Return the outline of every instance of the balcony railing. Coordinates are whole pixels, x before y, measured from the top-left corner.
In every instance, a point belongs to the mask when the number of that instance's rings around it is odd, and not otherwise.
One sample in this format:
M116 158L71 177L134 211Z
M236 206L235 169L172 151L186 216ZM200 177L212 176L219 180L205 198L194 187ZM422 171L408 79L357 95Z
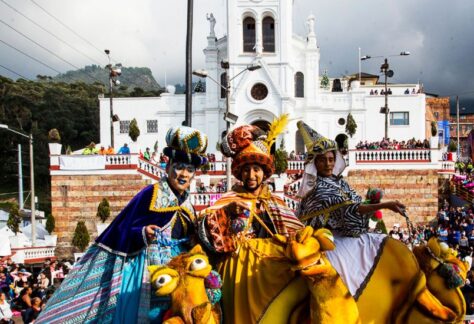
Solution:
M356 163L373 162L431 162L431 149L402 149L400 150L355 150L355 159Z

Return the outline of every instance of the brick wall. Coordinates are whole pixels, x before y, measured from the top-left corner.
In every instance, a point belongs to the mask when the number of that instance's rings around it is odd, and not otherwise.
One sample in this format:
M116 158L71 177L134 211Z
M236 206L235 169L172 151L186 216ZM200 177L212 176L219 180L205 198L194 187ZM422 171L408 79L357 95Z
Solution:
M407 213L413 223L426 223L436 217L438 206L438 174L436 170L358 170L349 172L347 180L352 187L364 198L369 187L381 188L384 192L383 200L398 200L407 206ZM383 218L388 230L396 223L399 223L402 227L406 227L406 223L403 217L395 213L388 210L383 210Z
M100 223L100 221L96 216L97 208L100 202L104 197L108 199L111 207L111 216L108 222L112 220L141 189L150 183L139 175L123 174L115 175L79 175L63 176L51 175L51 195L52 213L55 217L56 223L55 233L59 236L56 251L56 255L60 257L71 257L73 250L71 242L76 225L78 221L84 220L91 236L91 241L97 237L96 223Z

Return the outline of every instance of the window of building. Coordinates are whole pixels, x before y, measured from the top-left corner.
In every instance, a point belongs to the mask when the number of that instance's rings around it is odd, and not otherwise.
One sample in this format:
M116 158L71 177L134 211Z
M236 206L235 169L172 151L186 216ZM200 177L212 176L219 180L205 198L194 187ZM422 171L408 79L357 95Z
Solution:
M304 97L304 76L302 72L297 72L295 75L295 97L302 98Z
M220 89L221 89L220 94L220 98L224 98L226 97L227 79L226 72L225 72L221 74L220 78L220 82L221 86Z
M147 120L147 133L158 133L158 120Z
M346 121L345 120L344 118L339 118L338 120L338 124L342 126L344 125Z
M439 112L434 112L434 115L437 120L439 117Z
M263 44L263 51L266 52L274 53L275 51L275 28L274 19L271 17L265 17L262 22Z
M260 101L264 99L268 96L268 88L262 83L257 83L251 87L251 95L253 99Z
M129 133L130 120L121 120L120 123L120 133Z
M243 51L246 52L255 52L256 35L255 20L251 17L246 17L243 21Z
M390 125L409 125L409 112L391 112L390 115Z

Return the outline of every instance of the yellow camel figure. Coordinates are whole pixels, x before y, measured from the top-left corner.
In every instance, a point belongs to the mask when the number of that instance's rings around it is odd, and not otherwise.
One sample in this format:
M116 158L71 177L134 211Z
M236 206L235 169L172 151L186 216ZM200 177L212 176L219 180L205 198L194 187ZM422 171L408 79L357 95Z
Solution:
M323 252L334 247L329 238L333 236L326 230L314 231L311 227L307 227L291 239L277 235L270 239L248 239L237 242L237 250L229 255L217 266L224 283L222 288L223 298L223 310L225 322L234 323L298 323L310 321L314 323L388 323L459 322L465 314L465 302L458 288L449 288L436 283L437 277L431 275L428 282L413 253L401 242L387 237L383 252L368 283L358 300L354 300ZM433 282L438 289L432 289Z
M304 234L289 242L288 256L297 262L301 275L307 278L312 297L311 306L311 318L313 323L355 323L359 321L363 323L432 323L437 321L442 322L461 322L465 314L465 302L459 287L448 287L446 279L439 274L438 267L443 263L450 269L455 269L453 276L459 275L458 283L466 279L467 265L456 259L449 249L443 248L435 238L431 239L427 246L415 248L415 255L411 253L407 247L400 242L389 238L385 245L383 253L367 286L356 303L357 313L354 304L354 300L343 284L341 279L332 267L322 251L332 249L328 240L330 233L326 230L319 230L313 233L311 228L304 228ZM320 249L314 241L316 240L320 243ZM342 308L344 312L342 316L339 312ZM332 286L332 293L328 292ZM320 299L320 304L315 306ZM330 296L335 292L336 296Z
M220 324L220 309L218 304L213 306L210 302L205 289L204 279L209 275L212 269L207 257L204 253L200 245L196 245L188 253L184 253L174 258L165 266L149 266L148 269L150 273L151 282L156 289L156 296L171 295L171 310L172 316L163 322L167 324L176 324L180 323L193 324Z

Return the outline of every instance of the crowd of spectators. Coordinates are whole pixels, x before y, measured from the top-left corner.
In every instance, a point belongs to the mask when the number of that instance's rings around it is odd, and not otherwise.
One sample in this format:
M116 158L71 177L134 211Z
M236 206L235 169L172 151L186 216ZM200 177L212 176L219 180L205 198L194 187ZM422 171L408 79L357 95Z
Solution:
M288 157L289 160L296 161L304 161L306 158L306 153L299 152L295 153L295 151L291 151Z
M63 262L53 261L48 259L38 271L34 270L27 271L24 265L14 263L10 258L0 259L0 323L14 323L13 318L21 318L24 323L33 323L41 311L47 301L52 295L56 287L58 287L72 267L72 262L65 260Z
M360 141L356 146L356 150L389 150L412 149L430 149L430 143L427 139L423 140L417 140L413 138L407 141L390 140L390 138L385 138L380 141L371 142L365 141Z

